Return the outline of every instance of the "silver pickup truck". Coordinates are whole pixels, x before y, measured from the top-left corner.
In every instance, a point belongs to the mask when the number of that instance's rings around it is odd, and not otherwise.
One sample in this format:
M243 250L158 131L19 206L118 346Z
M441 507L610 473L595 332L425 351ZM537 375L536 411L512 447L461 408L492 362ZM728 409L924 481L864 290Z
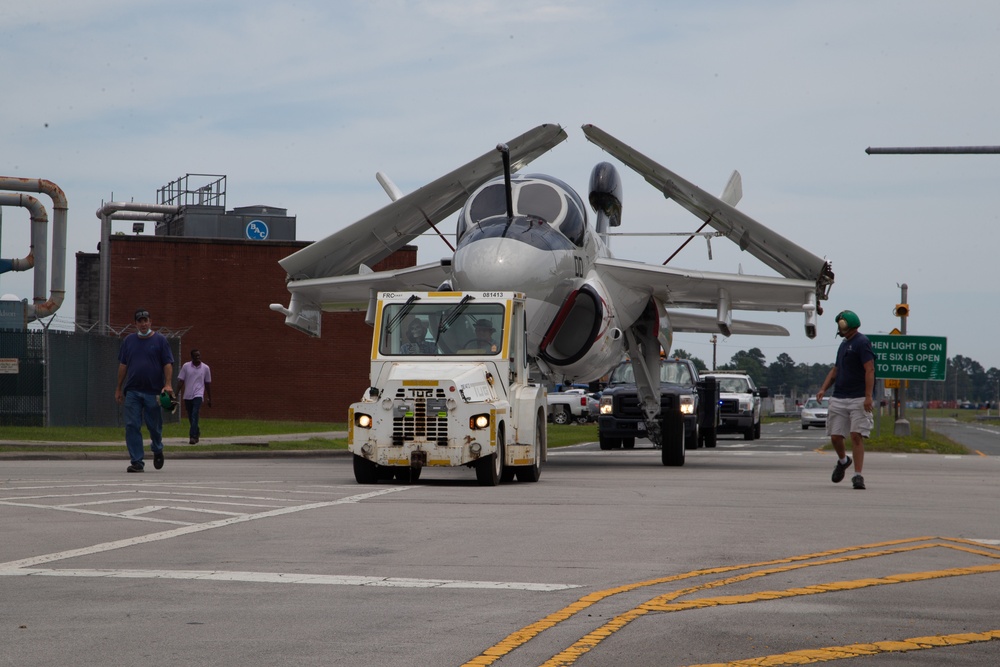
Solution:
M557 424L567 424L573 422L583 424L597 419L599 412L598 401L582 389L570 389L563 392L555 392L547 394L549 420Z

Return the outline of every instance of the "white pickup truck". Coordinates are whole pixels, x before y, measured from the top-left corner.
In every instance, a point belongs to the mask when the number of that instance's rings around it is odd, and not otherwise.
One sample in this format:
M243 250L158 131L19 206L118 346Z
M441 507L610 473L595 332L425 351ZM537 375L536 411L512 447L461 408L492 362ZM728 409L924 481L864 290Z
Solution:
M599 405L597 400L591 396L583 389L575 388L560 392L555 392L547 394L549 420L557 424L567 424L573 422L583 424L597 419L599 412Z

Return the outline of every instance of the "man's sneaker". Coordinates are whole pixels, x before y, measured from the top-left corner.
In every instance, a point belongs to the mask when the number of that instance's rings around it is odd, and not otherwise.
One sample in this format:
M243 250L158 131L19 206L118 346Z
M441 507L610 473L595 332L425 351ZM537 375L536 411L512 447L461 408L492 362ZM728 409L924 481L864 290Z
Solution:
M189 439L189 444L193 444L192 445L197 443L197 438L191 437Z
M866 489L865 483L864 482L864 478L859 474L855 474L852 479L853 487L855 489L863 490Z
M145 471L142 466L132 464L128 466L127 471L129 473L141 473Z
M844 479L845 471L849 468L853 461L851 457L847 455L847 462L842 464L838 461L831 477L833 483L839 483Z
M154 468L158 470L162 468L164 463L164 456L162 452L154 452Z

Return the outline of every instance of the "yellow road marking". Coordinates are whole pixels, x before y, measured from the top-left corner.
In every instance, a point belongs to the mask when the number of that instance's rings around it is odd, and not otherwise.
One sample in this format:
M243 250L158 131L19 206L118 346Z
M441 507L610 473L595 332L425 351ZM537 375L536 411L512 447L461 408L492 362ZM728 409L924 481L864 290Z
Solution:
M1000 640L1000 629L979 633L964 633L910 638L899 641L886 641L795 651L787 653L721 663L710 663L688 667L779 667L828 661L893 652L904 652L962 645L996 640Z
M613 619L549 660L542 666L571 665L580 657L632 621L650 612L665 612L728 604L733 604L860 588L944 577L1000 571L1000 564L911 574L902 574L876 579L865 579L854 582L841 582L791 589L794 594L783 591L771 591L745 596L727 596L677 603L669 601L698 591L801 568L833 564L936 547L950 548L1000 560L1000 549L969 540L926 537L895 540L850 547L762 562L704 569L625 585L588 594L575 602L513 633L468 662L462 667L490 665L540 634L593 605L612 596L646 587L715 574L722 574L750 568L768 568L687 588L659 596ZM851 553L880 548L875 552ZM882 548L906 545L898 548Z

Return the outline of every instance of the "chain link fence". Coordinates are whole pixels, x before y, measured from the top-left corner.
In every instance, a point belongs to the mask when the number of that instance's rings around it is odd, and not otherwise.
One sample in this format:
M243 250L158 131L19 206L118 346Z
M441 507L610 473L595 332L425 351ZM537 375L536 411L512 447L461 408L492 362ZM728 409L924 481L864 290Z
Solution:
M91 333L44 330L15 331L0 330L0 426L124 426L121 407L114 400L119 362L118 356L121 340L117 337ZM168 338L175 360L180 359L181 338ZM164 423L179 422L179 412L172 415L164 413ZM175 361L175 377L180 365Z

